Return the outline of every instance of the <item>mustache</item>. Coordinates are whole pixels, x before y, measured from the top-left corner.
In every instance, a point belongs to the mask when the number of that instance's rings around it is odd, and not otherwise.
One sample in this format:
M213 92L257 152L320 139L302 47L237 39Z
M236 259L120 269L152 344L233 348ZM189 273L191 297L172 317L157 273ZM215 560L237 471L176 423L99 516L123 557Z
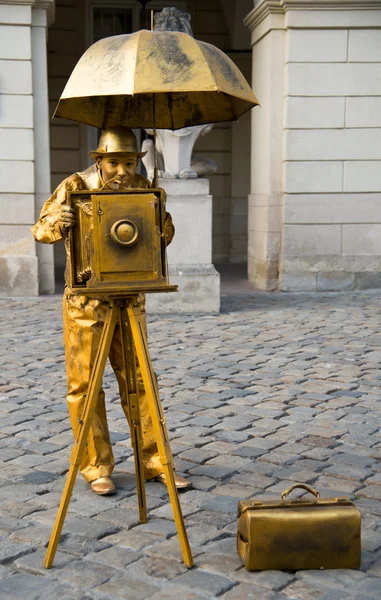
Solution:
M101 191L108 185L113 182L113 187L115 191L129 189L121 184L125 183L127 184L131 181L131 177L127 177L121 178L121 177L117 175L104 182L104 184L100 190Z

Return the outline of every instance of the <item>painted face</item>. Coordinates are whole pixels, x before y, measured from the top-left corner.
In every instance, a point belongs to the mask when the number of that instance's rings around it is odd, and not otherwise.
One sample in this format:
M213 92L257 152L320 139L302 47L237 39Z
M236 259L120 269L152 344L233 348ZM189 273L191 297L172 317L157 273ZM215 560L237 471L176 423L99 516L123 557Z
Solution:
M135 155L130 155L116 154L114 155L109 155L97 158L97 166L101 171L102 177L106 185L105 187L109 189L114 189L113 185L114 181L118 182L119 187L128 187L131 183L135 175L138 164L138 157Z

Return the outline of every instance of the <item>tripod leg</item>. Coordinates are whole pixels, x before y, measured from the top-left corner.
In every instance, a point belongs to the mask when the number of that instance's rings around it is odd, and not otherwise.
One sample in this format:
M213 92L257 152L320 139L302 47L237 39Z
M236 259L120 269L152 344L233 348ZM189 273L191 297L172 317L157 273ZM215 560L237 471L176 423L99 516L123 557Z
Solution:
M142 452L142 434L137 379L134 347L127 312L123 307L120 312L119 324L120 323L121 342L123 361L125 372L127 407L131 438L131 445L134 451L136 485L138 500L140 523L147 523L147 513L145 487L144 466Z
M142 322L143 318L140 308L135 299L131 299L127 309L134 343L141 371L155 434L156 441L160 455L161 460L166 478L168 490L185 565L189 567L193 567L193 559L183 518L177 490L174 477L174 464L164 417L161 405L156 382L149 353L147 341Z
M70 467L57 516L44 561L45 568L51 568L66 515L75 481L78 470L80 466L92 421L93 414L100 388L105 367L119 312L119 308L111 304L107 310L105 321L100 342L93 367L91 373L83 416L80 425L81 425L74 443L70 460Z

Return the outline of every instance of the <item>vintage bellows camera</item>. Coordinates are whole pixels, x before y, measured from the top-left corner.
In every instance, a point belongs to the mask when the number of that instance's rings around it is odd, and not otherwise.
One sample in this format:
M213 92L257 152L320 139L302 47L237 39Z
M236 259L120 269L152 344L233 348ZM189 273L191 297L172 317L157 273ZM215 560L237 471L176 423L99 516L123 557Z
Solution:
M88 296L94 291L97 295L101 294L117 296L124 296L144 292L177 291L177 286L169 286L164 229L166 196L164 190L158 189L135 189L120 191L90 191L72 192L68 194L68 204L75 209L77 220L69 238L70 250L70 270L69 274L70 286L76 290L83 290Z

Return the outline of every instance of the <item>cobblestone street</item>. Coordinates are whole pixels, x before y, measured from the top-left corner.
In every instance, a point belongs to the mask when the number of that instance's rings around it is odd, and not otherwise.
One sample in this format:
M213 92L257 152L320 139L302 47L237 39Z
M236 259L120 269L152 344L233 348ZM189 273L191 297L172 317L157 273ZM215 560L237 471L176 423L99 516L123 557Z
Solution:
M65 378L60 297L2 299L0 313L2 340L0 394L1 425L0 430L0 599L5 600L172 600L195 600L219 598L226 600L360 600L381 598L381 311L379 292L333 294L248 294L223 296L221 315L149 316L149 340L178 472L190 478L194 488L181 494L180 498L196 567L190 571L184 568L166 488L158 482L146 484L150 521L139 526L133 464L128 429L120 404L114 375L108 366L105 378L109 422L116 462L114 481L119 489L116 496L98 497L79 475L52 570L43 569L43 559L67 474L72 438L65 402ZM362 512L362 570L330 570L289 572L271 571L255 573L245 571L236 552L237 500L254 496L275 498L293 482L309 482L324 496L350 496Z

